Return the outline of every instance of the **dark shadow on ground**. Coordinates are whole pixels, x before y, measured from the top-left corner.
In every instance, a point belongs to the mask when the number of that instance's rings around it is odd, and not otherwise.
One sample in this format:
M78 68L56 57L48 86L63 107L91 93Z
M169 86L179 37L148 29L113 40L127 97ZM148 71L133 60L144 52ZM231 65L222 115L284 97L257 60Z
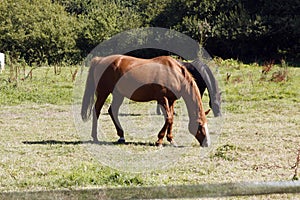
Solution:
M118 116L142 116L142 114L132 113L119 113ZM100 113L103 115L109 115L109 113Z
M95 142L91 140L85 141L69 141L51 140L42 140L40 141L22 141L23 144L34 145L73 145L88 144L107 145L127 145L146 146L156 146L154 142L130 142L120 143L116 141L116 142L101 141ZM163 144L163 146L172 146L169 144ZM186 146L184 146L177 146L177 148L182 148Z
M38 144L43 145L56 145L60 144L65 145L71 145L88 144L92 144L95 142L91 141L67 141L51 140L42 140L40 141L24 141L22 142L23 144L38 145Z

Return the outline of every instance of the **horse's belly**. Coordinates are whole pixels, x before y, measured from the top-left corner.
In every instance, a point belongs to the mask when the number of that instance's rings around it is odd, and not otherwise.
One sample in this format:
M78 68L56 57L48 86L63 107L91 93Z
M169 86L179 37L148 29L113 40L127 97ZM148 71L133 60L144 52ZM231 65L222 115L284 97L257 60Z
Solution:
M126 85L124 85L117 87L119 93L128 98L135 101L144 102L148 101L157 100L161 98L164 94L161 93L163 93L163 89L162 86L153 84L146 84L138 86L138 85L132 87L132 85L128 84Z
M143 102L146 101L158 100L162 98L163 96L167 96L168 94L168 92L163 86L155 84L147 84L149 85L144 85L140 87L131 94L131 96L126 97L131 99L131 100Z
M179 98L178 96L178 92L177 90L173 90L160 84L155 83L145 84L132 84L132 82L128 82L127 84L123 83L116 87L119 93L131 100L141 102L145 102L155 100L159 100L165 97L174 99L174 100Z

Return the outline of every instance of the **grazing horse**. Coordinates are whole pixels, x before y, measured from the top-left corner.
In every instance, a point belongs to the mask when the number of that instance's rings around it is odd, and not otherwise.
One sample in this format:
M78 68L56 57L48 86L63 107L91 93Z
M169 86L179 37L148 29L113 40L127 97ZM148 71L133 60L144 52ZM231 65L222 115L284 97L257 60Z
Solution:
M202 98L203 95L205 90L208 89L209 97L210 98L209 103L210 108L212 108L215 117L218 117L222 115L221 112L221 94L219 90L218 84L211 71L208 66L199 60L195 60L192 62L183 62L177 61L181 64L189 71L194 78L200 92ZM159 104L157 104L157 114L161 114Z
M210 145L210 138L208 130L206 117L204 112L200 93L192 76L187 69L174 59L168 56L163 56L150 59L143 59L121 55L113 55L105 57L96 57L92 59L88 75L84 94L82 104L81 114L83 121L87 121L93 112L92 135L93 140L97 143L97 123L101 109L105 102L109 94L113 94L113 99L108 111L117 131L119 138L118 143L125 143L124 132L118 119L118 114L119 108L125 97L137 102L145 102L155 100L164 108L163 113L165 118L165 122L158 135L157 146L161 146L166 132L167 132L167 139L171 144L176 145L172 134L172 130L174 110L174 102L181 97L183 98L187 107L189 118L189 122L188 129L196 138L202 147L206 147ZM93 109L95 93L97 98Z

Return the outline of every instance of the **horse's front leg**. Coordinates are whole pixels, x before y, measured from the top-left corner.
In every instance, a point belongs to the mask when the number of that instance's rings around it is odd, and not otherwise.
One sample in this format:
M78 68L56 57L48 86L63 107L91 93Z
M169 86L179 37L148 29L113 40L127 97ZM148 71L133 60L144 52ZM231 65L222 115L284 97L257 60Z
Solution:
M170 110L168 99L165 97L164 96L163 100L159 101L159 104L165 109L162 109L163 114L165 118L165 123L161 130L160 131L158 135L158 139L156 143L156 146L162 146L164 136L165 136L166 131L169 127L170 123L172 123L173 120L171 115Z
M169 108L170 113L169 120L169 125L167 131L167 139L173 146L177 146L177 145L173 138L172 131L174 116L174 101L170 102L172 101L169 102L170 106Z
M117 133L119 137L118 143L125 143L125 141L124 132L122 127L118 118L119 109L124 99L124 97L118 93L116 92L114 92L113 95L113 99L110 107L109 108L108 112L112 120L117 131Z

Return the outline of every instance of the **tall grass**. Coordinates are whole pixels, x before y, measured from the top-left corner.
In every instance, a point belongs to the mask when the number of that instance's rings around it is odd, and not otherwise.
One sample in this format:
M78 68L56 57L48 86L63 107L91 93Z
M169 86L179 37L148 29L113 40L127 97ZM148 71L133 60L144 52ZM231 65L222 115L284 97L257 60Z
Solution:
M24 65L17 63L10 66L7 70L3 71L0 75L0 105L15 105L25 103L32 103L45 104L45 103L62 105L71 103L73 84L78 68L78 66L66 67L55 66L35 67L30 67L25 64Z

